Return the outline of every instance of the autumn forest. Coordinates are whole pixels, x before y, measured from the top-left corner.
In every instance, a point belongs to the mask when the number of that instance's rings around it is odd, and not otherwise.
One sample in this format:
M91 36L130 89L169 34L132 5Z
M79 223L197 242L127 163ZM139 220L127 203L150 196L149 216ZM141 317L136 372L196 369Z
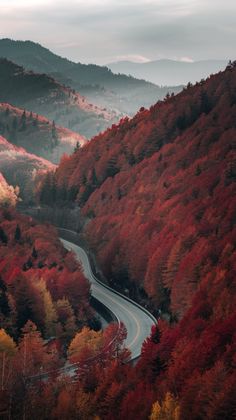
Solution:
M236 60L224 60L217 30L211 48L198 29L204 26L201 16L209 17L206 5L170 0L169 4L140 0L135 7L131 0L121 4L88 0L88 6L79 1L30 5L25 1L9 4L3 0L3 13L7 22L12 23L14 37L0 39L0 420L236 420L236 105ZM190 36L183 47L182 27ZM19 36L11 16L18 16ZM39 44L31 30L34 25L38 30ZM218 15L215 7L216 24L228 14ZM231 44L229 40L224 53L229 54ZM233 27L227 26L228 33L233 37ZM208 24L209 41L212 28ZM176 83L186 79L188 83Z

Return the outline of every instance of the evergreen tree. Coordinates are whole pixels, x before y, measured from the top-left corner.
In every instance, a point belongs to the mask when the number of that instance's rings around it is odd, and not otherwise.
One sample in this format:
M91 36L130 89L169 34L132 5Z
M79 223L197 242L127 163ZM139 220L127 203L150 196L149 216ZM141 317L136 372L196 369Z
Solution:
M18 121L16 115L13 119L12 124L12 129L15 130L17 129L18 123Z
M17 224L14 237L15 241L18 241L16 242L20 241L21 237L21 230L18 224Z
M8 316L10 313L10 307L8 301L7 292L7 288L1 277L0 278L0 308L1 312L4 316Z
M79 141L78 140L74 149L74 153L78 151L76 150L79 150L81 146L80 145Z
M40 192L40 202L44 204L48 204L49 205L54 203L54 199L53 186L53 182L52 175L49 173L48 173L45 178L45 180L43 184L43 186Z
M202 171L201 170L199 163L196 167L195 171L195 175L198 176L200 175Z
M95 168L93 168L92 171L92 184L93 186L97 186L98 185L98 181Z
M21 122L21 129L23 132L26 128L26 114L25 109L22 114L20 122Z
M0 240L3 244L7 245L8 241L8 238L5 232L2 228L1 226L0 229Z
M33 121L33 125L34 127L38 127L38 113Z
M52 138L54 141L54 146L57 145L58 141L58 136L55 124L55 122L53 119L51 134L52 132Z
M36 258L37 260L38 254L36 250L34 246L32 252L32 256L35 260Z
M32 287L29 281L22 275L17 275L12 285L13 295L15 301L15 305L17 314L17 320L16 324L18 332L22 328L29 319L34 319L33 308L33 300Z

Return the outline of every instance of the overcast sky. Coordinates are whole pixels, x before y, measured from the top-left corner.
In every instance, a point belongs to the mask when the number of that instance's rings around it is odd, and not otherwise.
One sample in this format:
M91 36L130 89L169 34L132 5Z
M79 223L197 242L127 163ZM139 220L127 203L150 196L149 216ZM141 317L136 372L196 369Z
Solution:
M163 58L168 58L186 60L194 60L211 58L236 59L236 0L0 0L0 36L23 40L29 39L40 43L57 53L77 61L103 64L123 59L129 59L135 61L145 61Z

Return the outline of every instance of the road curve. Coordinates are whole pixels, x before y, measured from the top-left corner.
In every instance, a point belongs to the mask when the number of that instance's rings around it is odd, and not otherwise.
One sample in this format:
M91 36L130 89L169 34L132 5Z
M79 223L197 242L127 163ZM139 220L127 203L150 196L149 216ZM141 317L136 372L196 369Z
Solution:
M93 297L95 298L108 308L114 315L118 321L122 321L126 327L127 331L127 337L125 341L125 345L131 352L131 360L135 359L139 357L141 353L142 342L150 335L151 328L156 322L154 317L145 309L128 298L115 291L109 287L101 283L94 275L87 255L83 248L75 244L64 239L60 238L65 248L74 252L78 260L81 264L85 277L91 282L91 292Z

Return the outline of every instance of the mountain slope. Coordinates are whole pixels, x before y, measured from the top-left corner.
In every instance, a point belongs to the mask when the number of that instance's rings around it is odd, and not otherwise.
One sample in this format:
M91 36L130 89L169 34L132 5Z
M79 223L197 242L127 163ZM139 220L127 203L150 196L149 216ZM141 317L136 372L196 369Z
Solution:
M86 96L93 103L109 109L116 109L120 112L128 114L133 114L142 106L148 106L160 99L164 98L167 92L179 92L182 87L173 87L173 82L169 87L161 88L150 83L122 75L115 75L106 67L91 64L87 65L79 63L74 63L53 53L40 45L29 41L15 41L8 39L2 39L0 42L0 57L5 57L30 70L41 73L48 73L62 83L70 86Z
M173 319L181 318L190 305L196 291L209 273L217 273L224 262L224 253L227 247L234 253L235 230L236 160L235 152L236 90L236 68L231 66L224 72L210 78L205 82L185 90L180 94L139 113L131 120L126 119L117 126L108 130L69 158L63 160L57 171L51 188L50 183L44 185L52 202L65 200L74 197L83 207L83 214L91 219L86 228L86 235L97 254L104 271L114 286L130 289L130 295L142 299L146 293L153 302L153 308L170 312ZM231 267L225 271L231 276ZM55 183L58 187L55 196Z
M51 184L48 176L43 191L43 198L49 197L52 204L69 201L73 196L82 205L86 223L85 236L95 251L110 284L149 304L151 298L153 311L162 318L143 345L141 358L135 367L120 365L116 363L107 369L90 369L89 380L97 386L88 394L96 409L91 413L105 419L127 419L168 418L180 420L233 419L236 413L235 392L236 381L235 370L236 340L235 330L236 316L236 107L236 62L224 72L185 90L180 94L139 113L131 120L126 119L118 125L99 136L69 158L62 161ZM70 397L70 407L75 407L80 394L76 393ZM77 383L77 392L87 391L87 383ZM89 417L87 411L82 412L85 418Z
M41 176L44 172L53 170L57 167L48 161L35 155L28 153L22 148L15 146L11 144L4 138L0 135L0 168L2 173L6 179L8 183L14 186L14 187L18 186L20 189L20 197L24 199L25 202L30 202L35 198L33 193L38 176Z
M93 311L89 304L89 284L81 272L80 266L72 254L64 249L58 237L56 229L48 224L40 225L31 218L19 214L13 209L6 210L0 209L0 223L1 227L0 240L0 267L1 279L0 283L1 297L1 305L0 310L1 326L16 339L22 334L21 329L27 321L34 322L46 339L55 335L63 342L73 337L75 333L93 317ZM64 305L56 305L62 299L69 301ZM45 300L45 292L48 296ZM72 323L66 323L66 319ZM50 368L55 369L55 365Z
M36 113L44 115L51 120L55 120L56 124L78 131L81 134L90 137L103 130L113 122L117 117L116 113L111 113L94 105L88 103L84 97L69 88L63 86L52 78L44 74L38 74L24 70L23 68L5 59L0 59L0 101L9 103L21 108L25 108Z
M108 66L115 74L120 73L147 80L148 81L160 85L185 85L189 82L194 83L202 79L207 77L211 74L219 72L220 70L224 70L227 64L227 60L205 60L193 62L184 62L172 60L158 60L145 63L137 63L126 61L122 61L108 64Z
M0 174L0 206L3 207L13 207L16 205L17 201L17 194L18 192L16 188L16 190L11 186L9 185L3 176L1 172Z
M18 146L25 148L27 152L35 154L48 160L54 163L58 163L61 157L64 153L71 154L78 145L82 146L87 141L84 137L66 128L57 126L49 120L44 117L37 114L14 107L6 103L0 103L0 134L10 142Z

